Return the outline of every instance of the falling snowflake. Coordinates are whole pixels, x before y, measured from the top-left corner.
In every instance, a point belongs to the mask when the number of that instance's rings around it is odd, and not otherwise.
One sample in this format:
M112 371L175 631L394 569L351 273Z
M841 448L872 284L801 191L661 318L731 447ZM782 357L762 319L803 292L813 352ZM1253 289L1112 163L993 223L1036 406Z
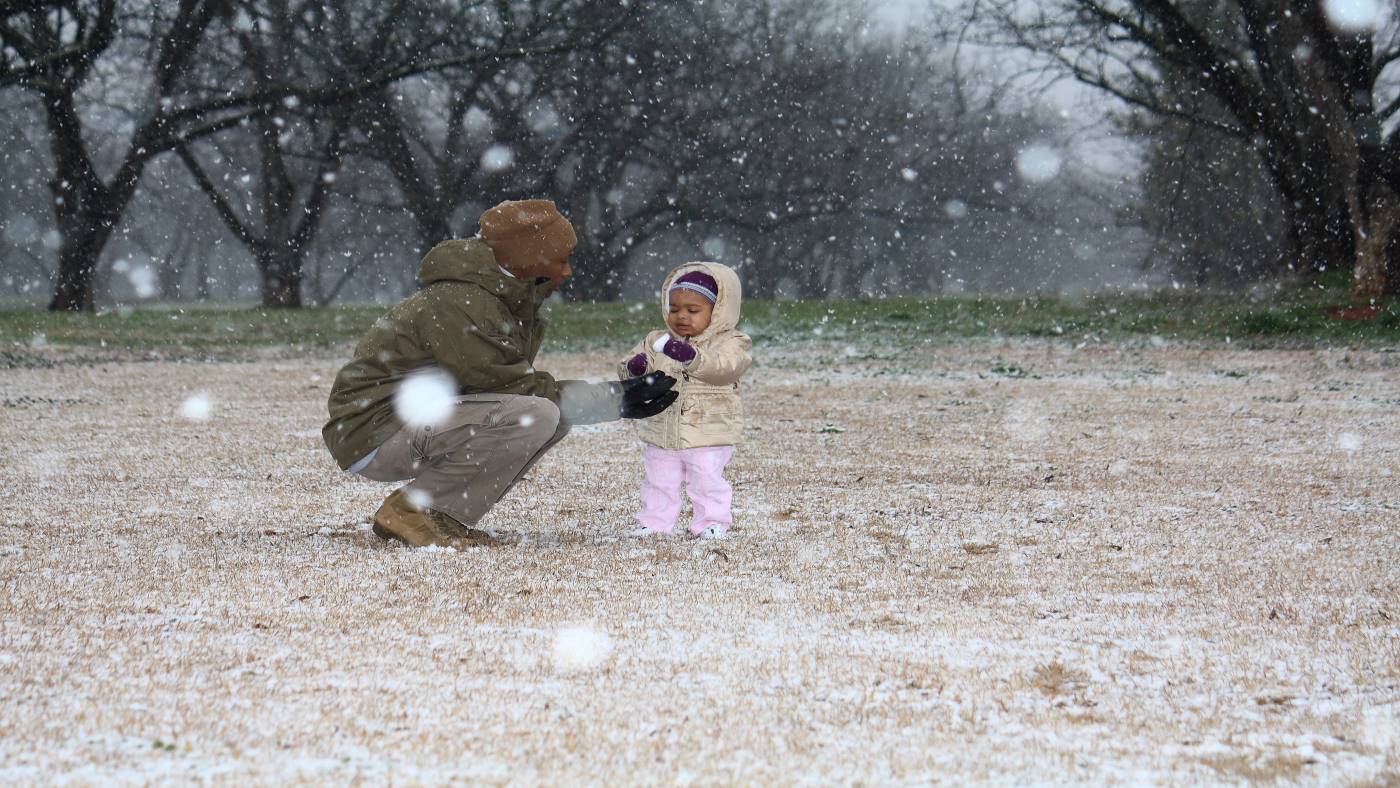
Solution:
M182 418L193 421L205 421L209 419L211 414L211 403L208 393L200 392L186 398L180 406L179 414Z
M967 203L958 199L953 199L946 202L943 207L945 215L949 218L955 221L961 220L967 217L969 210Z
M497 144L490 147L481 155L481 168L488 173L496 173L512 168L514 160L514 151L506 145Z
M561 125L561 119L558 112L552 105L542 102L536 102L527 111L527 122L531 130L537 134L548 134L558 131Z
M1063 156L1055 149L1045 144L1032 144L1021 150L1016 157L1016 167L1019 174L1024 180L1034 183L1041 183L1052 179L1058 175L1063 163Z
M399 386L393 398L393 405L398 418L410 427L436 426L447 419L454 409L457 392L455 381L450 374L436 367L430 367L410 373Z
M128 274L128 278L138 298L146 299L154 297L157 293L157 277L154 271L146 266L139 266L131 269Z
M18 246L24 245L32 242L39 237L40 233L39 225L33 218L21 213L19 216L11 218L3 230L3 238L12 244Z
M902 178L906 181L911 182L916 181L919 175L917 170L905 167L907 168L902 169L900 173Z
M584 627L561 628L555 640L553 655L555 668L559 672L573 672L589 670L602 664L611 653L613 646L608 634Z
M1349 452L1356 452L1361 448L1362 442L1360 436L1350 432L1344 432L1339 435L1337 442L1339 447L1343 450Z
M1385 23L1385 6L1382 0L1323 0L1323 11L1330 25L1339 32L1347 34L1360 34L1378 31Z
M470 134L477 135L488 133L493 124L490 114L479 107L473 106L463 115L462 124L465 130Z
M427 509L431 507L432 501L431 495L426 491L419 489L406 489L405 494L411 504L418 509Z

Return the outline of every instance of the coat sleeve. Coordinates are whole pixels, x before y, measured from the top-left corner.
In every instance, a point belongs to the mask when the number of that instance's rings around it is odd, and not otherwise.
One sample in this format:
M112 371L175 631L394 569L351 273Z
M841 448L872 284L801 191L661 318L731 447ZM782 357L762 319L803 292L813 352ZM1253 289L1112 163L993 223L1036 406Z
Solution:
M620 380L624 380L632 377L627 370L627 362L639 353L643 353L647 355L649 369L653 366L651 362L651 354L649 346L649 341L652 335L649 333L646 338L636 344L619 362L616 367L617 375Z
M523 338L489 328L509 324L504 313L498 321L478 321L462 306L443 299L430 317L423 321L420 331L428 352L439 365L453 375L464 393L502 393L539 396L558 402L558 384L550 374L535 370L528 358Z
M697 348L697 354L686 370L691 377L711 385L727 385L737 382L753 362L749 353L752 346L752 340L744 333L736 332L704 348Z

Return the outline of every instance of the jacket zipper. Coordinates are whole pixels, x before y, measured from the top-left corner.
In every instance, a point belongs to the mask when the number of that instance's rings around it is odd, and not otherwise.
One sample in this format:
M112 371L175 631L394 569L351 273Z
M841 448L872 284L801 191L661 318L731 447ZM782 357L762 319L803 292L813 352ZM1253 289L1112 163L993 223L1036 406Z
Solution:
M537 312L540 306L537 302L536 295L537 284L533 282L530 283L528 295L530 307L529 312L530 317L527 327L526 344L525 349L528 354L534 346L534 334ZM533 366L533 359L529 359L529 363Z

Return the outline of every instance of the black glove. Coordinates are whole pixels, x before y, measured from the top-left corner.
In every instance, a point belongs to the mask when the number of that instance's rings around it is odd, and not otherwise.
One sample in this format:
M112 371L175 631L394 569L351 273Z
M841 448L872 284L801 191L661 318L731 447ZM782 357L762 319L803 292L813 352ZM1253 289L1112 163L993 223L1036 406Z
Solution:
M677 399L678 393L672 390L676 382L676 378L657 372L648 375L626 379L617 384L621 389L620 417L630 419L647 418L661 413Z

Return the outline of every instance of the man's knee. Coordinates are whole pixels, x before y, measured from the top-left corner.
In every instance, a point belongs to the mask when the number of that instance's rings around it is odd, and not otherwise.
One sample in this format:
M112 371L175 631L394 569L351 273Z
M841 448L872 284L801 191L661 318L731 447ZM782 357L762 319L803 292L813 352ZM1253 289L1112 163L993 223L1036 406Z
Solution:
M519 436L522 441L533 445L537 448L551 441L560 429L560 411L553 402L543 397L521 396L508 403L502 415L500 422L503 426L511 428Z

